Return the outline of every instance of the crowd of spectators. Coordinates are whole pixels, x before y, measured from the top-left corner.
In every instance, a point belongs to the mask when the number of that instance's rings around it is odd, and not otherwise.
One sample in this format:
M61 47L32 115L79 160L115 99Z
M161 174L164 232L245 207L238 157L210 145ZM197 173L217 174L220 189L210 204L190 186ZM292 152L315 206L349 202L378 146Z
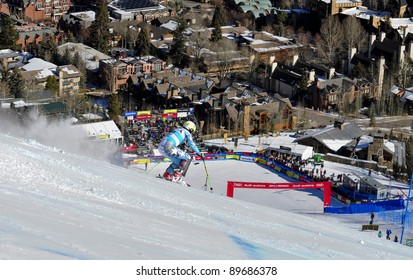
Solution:
M317 162L313 159L309 160L302 160L301 158L280 152L276 152L262 151L263 155L268 158L268 160L293 170L297 173L306 177L312 181L325 181L342 182L342 178L343 174L338 174L337 177L334 173L327 177L327 171L325 168L323 161Z
M136 147L136 149L131 149L129 153L135 153L141 156L149 155L152 149L156 149L162 138L174 128L182 126L185 121L190 120L197 123L193 116L189 116L184 118L170 118L164 119L160 117L154 117L150 119L140 120L135 120L137 119L127 121L125 126L124 137L125 138L124 147ZM193 137L194 141L198 144L202 143L199 130L197 130Z

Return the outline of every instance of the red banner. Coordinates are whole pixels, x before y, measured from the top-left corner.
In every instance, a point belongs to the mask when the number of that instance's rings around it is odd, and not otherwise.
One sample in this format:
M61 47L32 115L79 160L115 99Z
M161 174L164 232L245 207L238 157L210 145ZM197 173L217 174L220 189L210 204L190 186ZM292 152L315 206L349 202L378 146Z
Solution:
M271 183L249 182L241 182L227 181L227 197L233 197L235 188L271 189L296 189L319 188L324 188L324 207L331 206L330 199L331 193L331 182L327 181L321 182L308 182L286 183Z
M132 146L122 147L122 151L135 151L137 148L137 146L133 145Z
M163 115L162 113L162 118L176 118L178 117L178 113L164 113Z
M150 114L144 114L142 115L137 115L136 118L138 120L142 120L151 119L152 117L152 115Z

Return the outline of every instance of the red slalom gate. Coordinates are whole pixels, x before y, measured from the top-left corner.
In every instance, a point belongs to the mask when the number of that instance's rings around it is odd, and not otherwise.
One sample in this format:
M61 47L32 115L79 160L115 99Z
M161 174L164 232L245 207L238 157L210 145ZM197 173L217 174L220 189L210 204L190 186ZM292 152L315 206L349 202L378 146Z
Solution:
M287 183L271 183L249 182L241 182L227 181L227 197L233 197L235 188L240 188L263 189L311 189L318 188L316 189L323 188L324 190L324 207L331 206L330 200L331 192L331 182L327 181L321 182L309 182Z

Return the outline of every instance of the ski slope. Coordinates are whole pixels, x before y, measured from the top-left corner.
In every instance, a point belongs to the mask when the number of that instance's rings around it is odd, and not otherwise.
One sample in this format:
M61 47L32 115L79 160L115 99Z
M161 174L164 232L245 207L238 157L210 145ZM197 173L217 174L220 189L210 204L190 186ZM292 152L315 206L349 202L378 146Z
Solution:
M277 279L298 279L312 274L319 279L346 279L350 277L392 277L412 262L413 250L409 247L377 237L376 232L361 232L361 225L369 221L369 215L328 215L323 213L322 192L317 190L259 190L237 189L233 198L226 197L226 181L283 182L287 179L257 165L233 160L205 162L210 180L206 181L206 171L203 163L191 165L186 180L193 185L189 188L156 178L156 174L163 172L168 164L148 165L149 172L144 170L144 165L137 165L126 168L109 163L115 147L85 143L79 135L75 135L66 123L51 124L39 118L34 124L23 128L0 121L0 269L0 279L136 279L135 268L142 266L202 266L217 267L226 265L247 266L282 266ZM386 262L372 270L353 271L337 275L343 260L350 261L351 268L361 268L365 265L376 265L379 260ZM349 170L363 173L368 171L357 170L350 166L341 166L326 162L328 172L345 172ZM250 143L241 144L238 148L258 149L251 139ZM237 277L237 279L274 279L273 274L266 277ZM185 279L184 277L153 277L149 279ZM204 190L207 181L213 186L213 193ZM194 277L198 279L229 279L222 277ZM334 261L325 266L323 261L328 261ZM399 233L397 228L393 228L393 233ZM327 268L335 270L325 273Z

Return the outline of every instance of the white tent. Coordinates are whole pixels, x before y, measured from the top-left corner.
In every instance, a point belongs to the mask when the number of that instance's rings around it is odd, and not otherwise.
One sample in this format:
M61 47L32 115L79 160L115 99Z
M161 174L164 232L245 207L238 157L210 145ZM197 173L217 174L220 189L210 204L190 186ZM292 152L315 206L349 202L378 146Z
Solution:
M313 157L314 156L314 152L313 147L303 145L293 142L292 141L296 138L288 137L290 136L286 136L282 137L278 137L277 140L272 141L266 149L266 151L273 151L278 152L283 154L287 154L293 156L298 157L303 160L309 159Z
M83 124L75 125L75 127L80 128L83 132L84 133L85 137L96 140L115 140L120 143L122 143L123 137L121 132L113 120L109 121L98 122Z

